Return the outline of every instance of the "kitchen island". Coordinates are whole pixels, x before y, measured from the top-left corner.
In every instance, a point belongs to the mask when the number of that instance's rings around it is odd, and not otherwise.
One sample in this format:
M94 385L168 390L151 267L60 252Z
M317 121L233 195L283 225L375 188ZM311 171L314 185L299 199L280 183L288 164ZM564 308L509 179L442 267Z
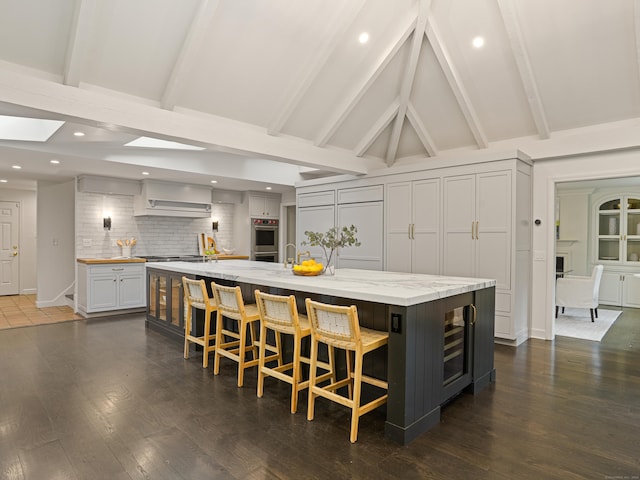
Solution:
M441 406L465 390L476 393L495 380L493 358L495 280L346 269L337 269L334 276L324 275L313 277L296 276L281 264L230 260L225 262L195 263L181 262L147 263L148 293L148 327L154 327L154 312L158 311L162 296L173 296L154 288L153 282L167 274L179 280L182 275L216 281L228 285L240 285L246 302L253 301L254 289L279 294L295 294L300 311L304 312L304 298L308 297L327 303L357 306L362 326L390 332L387 351L366 361L365 368L368 374L389 380L385 436L404 444L439 422ZM179 303L179 294L173 294L174 300Z

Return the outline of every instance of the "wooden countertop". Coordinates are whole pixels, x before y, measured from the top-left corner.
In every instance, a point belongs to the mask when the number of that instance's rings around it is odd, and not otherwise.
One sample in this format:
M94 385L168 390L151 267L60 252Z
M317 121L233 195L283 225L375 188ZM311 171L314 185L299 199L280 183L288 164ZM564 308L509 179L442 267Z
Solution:
M144 263L147 261L142 258L78 258L77 261L78 263L91 264L110 264L133 263Z

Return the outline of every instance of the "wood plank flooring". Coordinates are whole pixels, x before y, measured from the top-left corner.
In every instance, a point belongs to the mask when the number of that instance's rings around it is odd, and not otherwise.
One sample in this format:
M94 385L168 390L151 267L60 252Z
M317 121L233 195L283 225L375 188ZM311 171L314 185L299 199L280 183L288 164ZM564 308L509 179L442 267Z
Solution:
M497 383L478 395L462 394L443 410L441 423L406 447L384 440L384 411L374 411L361 418L358 443L349 444L349 414L343 407L318 399L314 422L306 421L306 393L302 396L298 414L289 414L289 389L281 383L267 378L264 398L257 399L255 369L247 376L244 388L236 388L236 365L223 361L219 377L202 368L197 354L184 361L180 344L144 327L143 315L79 321L0 331L0 479L285 479L368 478L385 479L640 479L640 310L626 309L601 343L559 337L553 342L531 340L517 348L496 345Z

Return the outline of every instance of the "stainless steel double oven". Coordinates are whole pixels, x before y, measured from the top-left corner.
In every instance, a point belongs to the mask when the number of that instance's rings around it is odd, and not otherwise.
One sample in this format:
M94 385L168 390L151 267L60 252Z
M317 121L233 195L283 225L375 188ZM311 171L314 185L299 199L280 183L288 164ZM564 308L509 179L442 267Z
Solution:
M279 219L251 218L251 260L270 262L278 262L279 228Z

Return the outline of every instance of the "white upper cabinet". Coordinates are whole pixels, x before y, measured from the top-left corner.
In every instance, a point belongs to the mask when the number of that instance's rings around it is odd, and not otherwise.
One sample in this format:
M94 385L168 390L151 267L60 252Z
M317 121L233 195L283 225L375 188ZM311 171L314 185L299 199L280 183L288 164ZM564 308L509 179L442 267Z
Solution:
M280 198L277 196L269 195L265 195L250 193L249 198L249 206L250 216L253 218L279 218L280 206Z

